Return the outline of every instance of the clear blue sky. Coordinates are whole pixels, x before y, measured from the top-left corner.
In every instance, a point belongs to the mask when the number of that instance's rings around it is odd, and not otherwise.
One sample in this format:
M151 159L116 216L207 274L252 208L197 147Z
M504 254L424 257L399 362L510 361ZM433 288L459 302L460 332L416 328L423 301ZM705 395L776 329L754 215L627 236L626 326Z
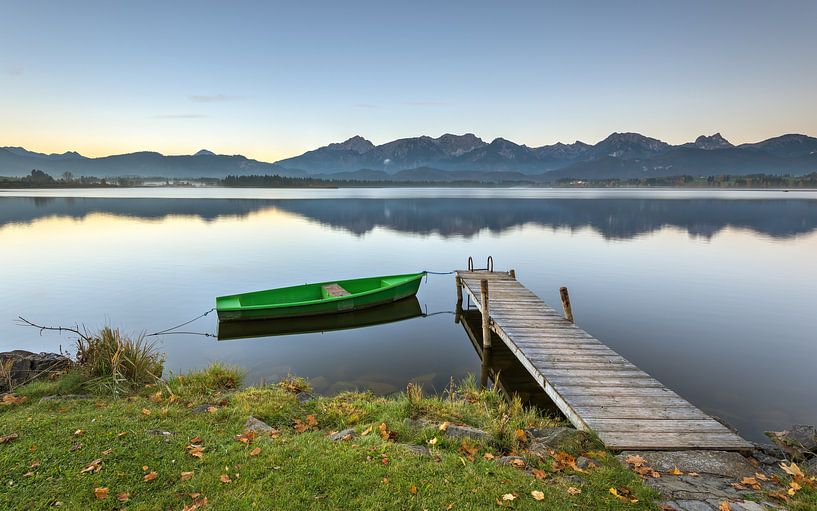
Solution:
M637 131L677 144L717 130L736 144L791 132L817 134L817 1L730 1L558 2L532 1L288 2L284 3L215 1L157 2L0 0L0 145L20 145L47 152L75 149L91 156L146 149L188 154L200 148L273 160L359 133L377 143L411 135L472 132L488 140L500 136L532 146L580 139L592 144L613 131Z

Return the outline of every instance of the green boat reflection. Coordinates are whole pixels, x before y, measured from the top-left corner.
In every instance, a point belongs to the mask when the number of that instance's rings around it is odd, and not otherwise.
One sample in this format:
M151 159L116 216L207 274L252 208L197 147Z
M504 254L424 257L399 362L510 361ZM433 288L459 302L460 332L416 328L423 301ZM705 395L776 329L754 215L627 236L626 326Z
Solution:
M395 322L422 316L423 312L415 295L399 301L385 305L342 313L325 315L274 319L219 322L217 336L219 340L225 340L266 337L322 332L359 328Z

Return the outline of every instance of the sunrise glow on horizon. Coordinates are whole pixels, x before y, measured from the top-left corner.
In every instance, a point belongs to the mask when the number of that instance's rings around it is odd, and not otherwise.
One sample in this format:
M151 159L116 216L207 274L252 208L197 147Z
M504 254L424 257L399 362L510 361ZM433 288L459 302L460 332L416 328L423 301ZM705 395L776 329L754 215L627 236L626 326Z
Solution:
M800 49L817 47L817 4L810 1L622 4L595 3L578 7L532 2L509 5L483 2L388 6L372 2L320 6L195 2L118 4L114 10L106 2L52 3L13 1L5 3L0 42L0 146L20 146L43 153L77 151L89 157L153 150L166 154L191 154L202 149L272 162L359 134L377 144L409 136L473 133L487 141L500 137L531 146L580 141L593 144L613 132L636 132L677 145L717 131L735 145L789 133L817 136L817 69L802 60Z

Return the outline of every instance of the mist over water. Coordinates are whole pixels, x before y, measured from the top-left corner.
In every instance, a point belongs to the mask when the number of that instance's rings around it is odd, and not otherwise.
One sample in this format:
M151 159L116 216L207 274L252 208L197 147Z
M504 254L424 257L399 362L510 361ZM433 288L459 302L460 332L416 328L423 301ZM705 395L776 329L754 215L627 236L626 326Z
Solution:
M177 324L212 307L216 295L347 277L461 268L470 254L479 261L492 254L498 269L516 268L519 280L552 305L558 305L558 287L569 286L577 324L705 411L724 418L753 440L764 430L817 421L814 373L817 283L817 193L725 192L486 190L291 190L23 191L28 197L0 194L0 349L56 350L70 346L69 338L19 327L13 320L18 315L46 324L83 324L92 328L108 323L132 332L151 331ZM385 394L402 390L410 380L438 390L469 373L480 374L480 360L463 331L448 313L347 330L223 341L192 335L167 336L161 342L174 373L220 361L247 367L251 381L271 380L293 373L311 378L319 393L358 388ZM453 276L430 276L417 295L422 309L430 312L453 310L455 299ZM215 317L210 316L192 325L198 331L216 333Z

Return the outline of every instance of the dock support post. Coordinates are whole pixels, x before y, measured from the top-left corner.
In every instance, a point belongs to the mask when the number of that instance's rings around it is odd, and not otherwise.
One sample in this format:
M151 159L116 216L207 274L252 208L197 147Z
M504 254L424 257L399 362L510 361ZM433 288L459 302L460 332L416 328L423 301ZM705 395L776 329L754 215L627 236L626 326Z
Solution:
M567 287L560 287L560 295L565 315L565 319L574 324L574 319Z
M461 276L456 274L455 278L457 298L457 307L461 307L463 301L462 280Z
M515 269L510 269L508 273L509 273L509 275L512 279L516 280L516 276Z
M481 305L482 332L483 348L483 357L485 357L485 351L491 349L491 333L489 319L489 296L488 283L487 279L482 279L480 283Z

